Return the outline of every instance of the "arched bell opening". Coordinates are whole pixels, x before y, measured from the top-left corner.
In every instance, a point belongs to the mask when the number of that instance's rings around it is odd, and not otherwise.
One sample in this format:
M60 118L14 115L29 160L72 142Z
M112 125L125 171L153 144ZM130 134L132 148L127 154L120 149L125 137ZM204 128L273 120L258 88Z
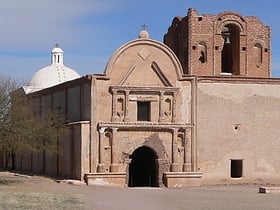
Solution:
M228 24L226 25L225 25L222 31L222 36L224 40L222 52L222 59L221 66L222 70L221 71L222 73L226 73L234 75L240 75L240 31L239 27L233 24Z
M130 157L131 158L131 162L129 166L129 177L128 186L131 187L157 187L159 186L158 177L158 165L156 160L158 159L158 158L155 152L150 148L146 146L142 146L142 147L137 148Z

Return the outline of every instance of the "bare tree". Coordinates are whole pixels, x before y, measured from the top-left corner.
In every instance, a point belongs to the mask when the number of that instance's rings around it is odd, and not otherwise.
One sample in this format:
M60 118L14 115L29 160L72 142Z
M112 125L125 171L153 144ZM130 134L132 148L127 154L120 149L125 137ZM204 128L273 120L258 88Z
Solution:
M35 113L32 106L32 102L20 87L21 83L16 80L9 77L0 75L0 152L4 153L5 160L4 167L14 167L14 154L24 151L26 152L39 151L44 151L49 153L53 153L57 152L57 143L59 136L66 132L67 132L67 126L63 123L65 122L63 116L50 109L48 113L43 116L43 117Z

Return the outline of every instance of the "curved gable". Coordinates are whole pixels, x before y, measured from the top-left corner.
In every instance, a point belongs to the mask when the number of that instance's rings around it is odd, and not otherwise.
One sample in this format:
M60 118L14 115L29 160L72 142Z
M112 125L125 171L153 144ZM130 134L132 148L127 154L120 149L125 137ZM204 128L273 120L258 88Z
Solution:
M182 68L179 61L176 56L171 49L162 43L149 39L138 39L127 43L119 48L113 55L109 61L105 70L105 74L111 81L110 83L114 85L133 86L163 86L168 87L175 86L176 81L181 78L182 74Z

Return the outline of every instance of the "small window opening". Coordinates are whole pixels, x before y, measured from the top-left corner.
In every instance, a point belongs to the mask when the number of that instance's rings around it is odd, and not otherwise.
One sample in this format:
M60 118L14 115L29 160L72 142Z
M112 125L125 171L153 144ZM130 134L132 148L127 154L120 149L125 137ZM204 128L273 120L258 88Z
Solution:
M243 172L243 160L231 160L231 178L242 178Z
M150 121L150 102L145 102L147 101L143 102L139 101L137 103L137 121Z
M198 21L202 21L202 17L198 17Z

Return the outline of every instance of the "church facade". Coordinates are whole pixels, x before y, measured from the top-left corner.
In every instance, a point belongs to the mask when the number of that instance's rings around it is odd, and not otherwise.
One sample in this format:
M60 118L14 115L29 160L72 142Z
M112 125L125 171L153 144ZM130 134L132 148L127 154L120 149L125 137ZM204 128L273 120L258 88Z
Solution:
M279 123L280 115L280 79L271 78L270 65L271 52L270 29L256 17L246 17L234 12L225 12L215 15L200 15L195 9L189 9L186 17L175 17L162 43L151 39L146 30L141 31L138 38L123 45L112 55L103 74L88 75L79 77L71 71L71 76L64 81L38 88L41 82L31 84L23 89L34 107L35 112L42 114L50 108L55 109L65 116L71 131L68 135L60 137L58 145L58 152L55 156L42 153L25 153L16 156L16 169L74 179L83 180L88 184L106 183L132 187L137 186L167 187L194 186L205 184L232 183L280 183L280 139ZM62 58L63 53L57 46L52 55ZM35 77L35 83L40 79L40 74ZM65 74L69 73L70 69L61 71Z

